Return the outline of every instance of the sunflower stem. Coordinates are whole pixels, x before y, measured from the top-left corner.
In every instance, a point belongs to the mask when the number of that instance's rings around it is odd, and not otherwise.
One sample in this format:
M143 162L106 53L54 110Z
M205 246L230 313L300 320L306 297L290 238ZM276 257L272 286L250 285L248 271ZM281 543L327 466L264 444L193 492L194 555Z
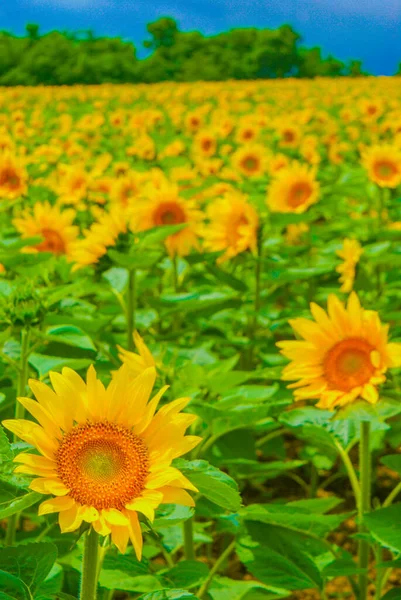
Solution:
M20 362L18 371L17 392L17 398L24 396L27 382L28 372L28 360L30 352L29 346L30 336L29 329L23 329L21 332L21 349ZM7 546L15 544L15 539L16 531L20 515L20 513L17 513L9 517L5 539L5 543ZM25 410L22 404L17 399L15 406L15 419L23 419L25 414ZM18 438L14 433L13 438L14 443Z
M178 266L177 255L175 254L171 260L172 260L172 266L173 282L173 286L175 293L178 293L179 289L178 274Z
M82 568L82 574L80 590L80 600L96 600L98 579L99 575L99 534L92 528L87 531L85 537Z
M220 568L229 557L234 550L236 544L235 539L224 551L216 561L208 576L206 580L200 588L198 592L197 597L201 600L205 597L207 593L215 575L219 570Z
M367 421L361 421L361 427L359 460L360 468L360 500L358 506L359 528L359 533L367 533L363 524L363 517L364 513L369 512L371 507L371 467L370 444L370 423ZM359 542L358 556L360 569L368 569L369 561L369 556L370 546L368 540L362 539ZM368 589L368 572L359 574L359 580L360 600L366 600Z
M193 518L190 518L183 523L184 547L184 554L186 560L194 560L195 558L194 544L193 535Z
M135 327L135 323L136 303L137 299L136 288L136 269L128 270L129 276L128 280L127 299L127 347L129 351L134 351L134 344L133 335Z

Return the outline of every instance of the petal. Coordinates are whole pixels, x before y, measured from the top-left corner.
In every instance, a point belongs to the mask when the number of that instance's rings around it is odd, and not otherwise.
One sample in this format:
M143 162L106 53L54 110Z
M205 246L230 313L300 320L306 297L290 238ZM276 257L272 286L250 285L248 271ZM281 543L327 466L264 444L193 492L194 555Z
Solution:
M176 504L185 506L194 507L195 503L194 499L183 489L176 487L166 486L159 489L159 491L163 493L163 504Z
M69 496L63 496L46 500L40 504L38 511L38 515L40 516L52 513L68 510L75 504L75 500Z
M142 552L143 542L142 533L137 514L134 512L128 512L129 523L128 527L129 531L129 535L133 545L137 559L140 561L142 556Z

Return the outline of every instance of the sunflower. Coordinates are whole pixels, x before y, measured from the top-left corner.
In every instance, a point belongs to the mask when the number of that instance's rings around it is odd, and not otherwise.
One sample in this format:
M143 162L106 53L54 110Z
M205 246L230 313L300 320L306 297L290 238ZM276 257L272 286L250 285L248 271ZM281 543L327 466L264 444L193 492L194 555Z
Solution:
M39 236L43 238L42 242L28 249L31 251L40 252L50 252L57 255L65 254L68 255L72 244L76 239L79 231L77 226L72 225L76 215L74 210L70 209L62 210L56 206L52 206L47 202L42 203L36 203L32 209L26 209L17 217L12 221L18 231L22 234L22 238L29 238Z
M279 146L287 148L296 148L299 144L301 137L301 129L297 125L285 123L279 126L278 128Z
M129 368L131 373L135 376L137 376L147 368L155 366L155 361L151 353L145 344L139 333L135 331L133 335L134 342L139 354L126 350L122 347L118 346L120 360Z
M201 130L195 135L193 143L193 151L195 155L199 155L203 157L211 157L216 153L217 143L215 134L213 132L206 130Z
M271 211L285 213L295 213L299 214L305 212L310 206L318 201L319 185L315 177L315 169L299 163L294 162L287 167L283 167L272 182L269 189L266 202Z
M231 159L232 166L240 172L243 176L250 177L259 177L263 175L265 170L265 158L266 152L263 146L258 144L250 144L239 148L232 156Z
M69 255L70 260L75 263L73 269L76 270L82 267L98 263L99 259L106 254L109 247L115 246L119 236L127 232L127 223L128 215L120 210L117 206L107 211L101 211L96 221L92 224L90 228L84 232L84 238L78 239L71 245Z
M77 165L72 166L68 165L69 166L64 166L61 172L61 176L57 191L60 196L60 203L67 204L77 204L86 196L90 180L88 173L85 170L83 166Z
M0 198L11 200L13 200L27 193L27 187L28 175L20 160L14 155L8 152L2 152L0 155Z
M401 182L401 151L395 147L387 144L373 146L364 150L362 154L362 164L367 171L369 179L377 184L381 187L390 188L396 188Z
M336 254L343 260L342 264L336 267L336 271L340 274L340 282L342 285L339 291L347 293L351 292L354 284L356 267L363 252L363 250L360 244L357 240L345 238L344 240L342 249L337 251Z
M186 256L193 248L198 248L198 230L203 217L194 200L187 200L180 197L178 187L174 184L167 182L162 182L158 188L152 185L148 187L145 195L135 206L130 225L133 232L143 231L160 226L186 224L184 228L166 238L165 245L170 255Z
M53 390L42 382L31 380L30 387L37 400L22 398L17 399L40 424L21 419L3 421L4 426L37 450L39 454L23 452L14 459L19 464L15 472L37 476L29 485L32 490L51 497L42 502L38 514L60 513L58 519L62 533L78 530L83 522L89 523L99 535L109 535L120 551L124 553L130 538L139 561L142 553L142 534L138 517L139 512L153 522L155 508L164 503L174 503L194 507L194 501L186 490L198 491L177 469L171 466L172 460L186 453L199 443L200 437L184 436L188 426L196 420L196 416L181 413L190 398L182 398L163 406L156 414L156 408L167 386L163 388L149 401L156 375L154 367L147 368L134 379L127 366L123 365L106 389L91 366L88 371L86 382L73 370L66 368L60 373L49 373Z
M224 197L215 201L208 206L207 213L209 221L208 225L204 229L203 235L205 249L214 252L225 251L218 259L218 263L223 262L247 250L250 250L255 253L257 246L257 236L259 221L257 213L254 208L240 192L233 191L225 194Z
M117 205L123 210L130 206L139 195L144 178L143 174L134 171L130 171L126 174L114 180L110 192L110 199L112 203Z
M316 304L311 303L311 312L315 321L303 318L294 319L289 321L292 328L303 340L277 342L282 354L292 361L283 369L282 380L297 380L288 387L294 389L295 400L319 398L318 407L330 409L350 403L359 397L373 404L379 400L377 386L386 380L385 374L388 368L401 366L401 344L388 342L388 325L383 325L377 312L363 309L355 292L350 295L346 307L334 294L328 297L328 313Z

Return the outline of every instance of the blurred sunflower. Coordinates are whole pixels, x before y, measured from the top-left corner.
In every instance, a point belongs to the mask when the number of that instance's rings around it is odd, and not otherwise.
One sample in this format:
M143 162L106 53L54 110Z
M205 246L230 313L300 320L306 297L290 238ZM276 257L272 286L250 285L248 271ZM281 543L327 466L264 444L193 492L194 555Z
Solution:
M199 210L194 200L186 200L180 196L177 185L163 181L158 188L150 184L142 199L136 205L130 223L132 231L136 232L143 231L160 226L186 224L184 228L177 232L168 236L165 241L165 245L170 255L186 256L194 248L198 248L198 230L204 214Z
M303 339L294 341L282 341L277 344L281 349L281 353L292 361L283 369L282 380L297 380L288 387L294 389L294 400L319 399L317 406L328 409L348 404L360 397L374 404L379 399L377 386L386 380L385 374L388 368L401 366L401 344L388 342L388 325L383 325L377 312L363 309L354 291L350 296L346 307L334 294L328 297L328 313L316 304L311 303L311 312L315 322L305 318L297 318L289 321L292 328Z
M223 198L216 200L209 205L207 209L207 216L210 222L204 227L203 236L205 249L212 252L225 251L216 262L221 263L235 256L244 251L249 250L255 253L257 248L257 234L259 225L259 221L257 213L253 206L248 202L245 196L236 191L232 191L225 194Z
M77 238L79 231L78 227L72 225L76 215L74 210L70 209L62 210L58 207L47 202L43 203L36 203L32 209L26 209L18 216L14 218L13 223L19 233L21 233L23 239L40 236L44 239L38 244L28 249L32 252L50 252L57 255L63 254L68 255L70 251L71 245Z
M272 182L269 188L266 202L271 211L275 212L290 213L295 213L299 214L305 212L310 206L318 201L319 185L315 177L315 169L309 167L309 166L294 162L287 167L283 167Z
M20 159L8 152L5 152L0 154L0 198L11 200L15 199L26 194L27 188L28 174Z
M343 260L342 264L336 267L336 271L340 274L340 282L342 285L339 291L347 293L351 292L352 290L355 278L356 266L358 263L363 252L363 250L360 244L357 240L345 238L344 240L342 249L337 251L336 254Z
M377 145L365 149L362 154L362 164L367 171L369 179L379 185L380 187L393 188L397 187L401 182L401 151L395 147L387 144Z
M151 367L155 367L155 361L153 356L145 344L139 333L135 331L133 337L135 345L139 353L138 354L134 352L126 350L122 347L118 346L120 360L128 367L133 376L137 376L147 368Z
M70 247L69 258L74 263L73 270L76 270L82 267L98 263L99 259L106 254L109 247L115 246L119 236L127 232L127 223L128 215L120 210L118 206L107 211L102 211L95 222L84 233L84 237L73 242Z
M185 436L186 429L198 417L181 413L190 398L182 398L164 406L156 413L157 406L167 386L163 388L149 401L156 375L154 367L147 368L136 377L131 376L128 368L123 365L106 389L97 377L95 369L90 366L85 383L74 370L66 368L61 373L49 373L54 390L41 382L30 380L30 386L37 400L22 398L17 399L39 423L21 419L3 421L4 426L37 450L39 454L23 452L14 459L19 465L15 472L35 475L29 487L38 493L53 496L40 504L39 515L59 513L58 520L62 533L78 530L83 522L88 522L101 536L109 535L120 551L124 553L130 539L139 561L142 553L142 535L138 512L153 521L155 508L164 503L176 503L193 507L194 501L185 489L198 491L171 463L173 459L186 453L199 443L200 437Z
M262 176L265 170L265 160L266 152L263 146L258 144L249 144L238 149L231 157L231 163L234 169L238 170L243 176L250 177L258 177Z

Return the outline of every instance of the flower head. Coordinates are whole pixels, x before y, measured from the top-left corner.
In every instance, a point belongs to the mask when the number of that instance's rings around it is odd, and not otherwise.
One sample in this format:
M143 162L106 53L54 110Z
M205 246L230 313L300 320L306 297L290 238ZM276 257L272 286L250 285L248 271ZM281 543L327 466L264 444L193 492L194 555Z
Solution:
M23 452L14 459L19 465L15 472L35 475L29 487L34 491L51 496L39 506L39 514L59 513L59 524L62 532L70 532L79 528L83 522L89 523L101 535L109 535L120 551L124 553L130 538L139 560L142 552L142 535L138 517L139 512L152 521L155 509L164 502L193 506L195 502L186 490L197 490L171 463L174 458L181 456L197 445L201 438L185 435L186 429L197 417L181 412L190 398L182 398L164 406L156 413L157 406L166 386L149 401L156 375L154 367L144 369L137 377L133 377L128 367L123 365L106 389L92 366L88 371L86 382L73 370L66 368L61 373L50 373L53 390L40 381L30 381L30 386L37 400L22 398L17 399L39 423L21 419L4 421L4 426L36 449L38 453Z
M362 155L362 163L368 173L369 179L377 184L381 187L394 188L398 186L401 182L401 151L397 148L387 144L376 145L366 149Z
M363 252L363 250L360 244L357 240L345 238L344 240L342 249L336 252L339 257L343 260L342 264L336 267L336 271L340 274L340 283L342 284L340 291L347 293L351 292L354 284L356 267Z
M248 202L246 197L237 191L226 192L223 198L216 200L208 206L207 215L209 219L209 223L204 230L204 245L206 249L213 252L220 251L225 251L219 258L217 262L223 262L247 250L256 252L257 244L257 234L259 225L259 221L257 213L254 207Z
M290 165L279 170L276 176L273 180L269 188L266 202L271 211L275 212L300 214L305 212L310 206L318 201L319 184L316 180L314 169L307 166L295 162Z
M379 400L377 386L386 380L385 374L388 368L401 366L401 344L388 342L388 325L383 325L377 312L363 309L356 294L352 292L346 306L333 294L328 297L328 313L316 304L311 303L311 313L315 320L300 318L290 320L290 325L303 340L277 342L282 352L292 362L284 368L282 379L297 381L288 387L294 389L295 400L319 398L318 406L322 408L331 408L348 404L359 397L373 404Z

